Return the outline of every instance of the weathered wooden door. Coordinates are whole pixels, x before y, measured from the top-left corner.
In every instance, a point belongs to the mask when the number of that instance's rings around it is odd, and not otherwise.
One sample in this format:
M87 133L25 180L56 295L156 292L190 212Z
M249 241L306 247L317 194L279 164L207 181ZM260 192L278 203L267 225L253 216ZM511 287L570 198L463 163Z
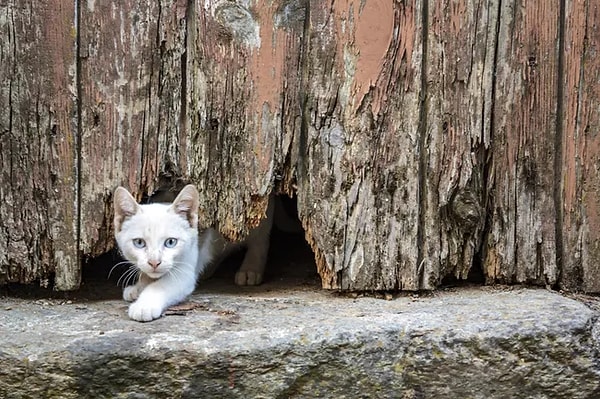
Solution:
M527 283L600 292L598 236L598 155L600 67L598 55L600 9L593 1L458 0L270 1L157 0L141 2L0 2L0 117L2 173L0 201L0 282L54 281L57 290L78 287L81 258L101 254L113 246L110 201L113 188L123 183L140 197L156 189L163 174L196 183L201 193L201 223L215 226L232 239L240 238L263 216L270 191L297 194L299 216L313 250L324 287L350 289L434 289L447 275L464 279L475 265L482 268L488 283Z

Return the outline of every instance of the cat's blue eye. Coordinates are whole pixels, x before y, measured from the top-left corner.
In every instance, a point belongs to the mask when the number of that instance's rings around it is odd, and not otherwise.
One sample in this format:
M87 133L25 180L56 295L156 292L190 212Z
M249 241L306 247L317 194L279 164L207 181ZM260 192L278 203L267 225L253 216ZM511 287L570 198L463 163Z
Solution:
M164 245L167 248L172 248L176 246L178 241L176 238L169 238L165 240Z
M146 244L144 240L145 239L139 238L135 238L134 240L133 238L133 243L136 248L143 248L147 245Z

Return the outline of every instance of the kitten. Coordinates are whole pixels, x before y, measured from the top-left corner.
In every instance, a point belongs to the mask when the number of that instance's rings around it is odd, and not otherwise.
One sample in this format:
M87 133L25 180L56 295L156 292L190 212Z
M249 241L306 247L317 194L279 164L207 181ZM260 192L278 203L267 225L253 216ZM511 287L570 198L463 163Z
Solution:
M139 321L149 321L159 318L166 308L182 301L193 292L198 276L209 272L208 267L212 261L220 260L240 245L227 242L215 229L206 229L199 237L198 230L198 192L192 184L184 187L171 204L156 204L139 205L125 188L119 186L114 193L114 227L117 244L124 257L138 270L138 280L135 284L124 289L123 298L131 303L128 313L131 319ZM246 242L248 249L242 265L236 274L235 281L237 285L254 285L262 283L269 243L269 235L272 223L272 205L269 204L267 216L258 227L251 231Z

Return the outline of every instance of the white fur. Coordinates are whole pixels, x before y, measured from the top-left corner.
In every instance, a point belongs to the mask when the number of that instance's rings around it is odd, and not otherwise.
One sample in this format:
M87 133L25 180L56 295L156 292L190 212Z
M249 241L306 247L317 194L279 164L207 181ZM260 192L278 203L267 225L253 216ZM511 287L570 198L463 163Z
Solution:
M115 193L115 236L119 247L124 257L140 271L138 281L132 286L126 287L123 294L124 300L133 301L129 308L129 317L138 321L149 321L160 317L166 308L180 302L193 292L197 277L211 260L208 241L201 249L198 244L197 215L197 190L192 186L187 186L172 204L160 204L138 205L125 189L119 188ZM133 244L135 239L143 239L145 246L140 249ZM177 239L176 243L171 249L165 245L167 239ZM158 265L155 269L151 264Z
M215 256L220 260L240 245L227 242L218 232L212 229L206 229L199 239L197 225L198 193L194 185L187 185L171 204L155 204L139 205L126 189L119 187L114 193L114 224L117 243L125 259L130 262L139 274L138 280L135 284L124 289L123 298L131 303L128 314L131 319L139 321L150 321L160 317L166 308L182 301L193 292L198 276L205 271ZM236 274L235 281L237 285L256 285L262 282L269 245L269 234L271 229L273 216L273 205L271 200L266 217L257 228L253 229L245 243L248 249L242 265ZM177 239L177 244L171 248L165 245L167 239ZM133 242L140 238L145 244L142 248L136 247ZM210 269L205 275L211 274Z

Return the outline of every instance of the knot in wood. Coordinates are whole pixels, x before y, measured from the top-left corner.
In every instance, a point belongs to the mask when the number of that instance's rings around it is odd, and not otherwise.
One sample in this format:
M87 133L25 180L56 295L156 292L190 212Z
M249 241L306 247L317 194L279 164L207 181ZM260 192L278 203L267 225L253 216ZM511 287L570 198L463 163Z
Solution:
M467 230L473 229L482 224L483 214L479 198L473 191L465 188L458 191L451 201L450 207L451 211L451 217L462 229Z

